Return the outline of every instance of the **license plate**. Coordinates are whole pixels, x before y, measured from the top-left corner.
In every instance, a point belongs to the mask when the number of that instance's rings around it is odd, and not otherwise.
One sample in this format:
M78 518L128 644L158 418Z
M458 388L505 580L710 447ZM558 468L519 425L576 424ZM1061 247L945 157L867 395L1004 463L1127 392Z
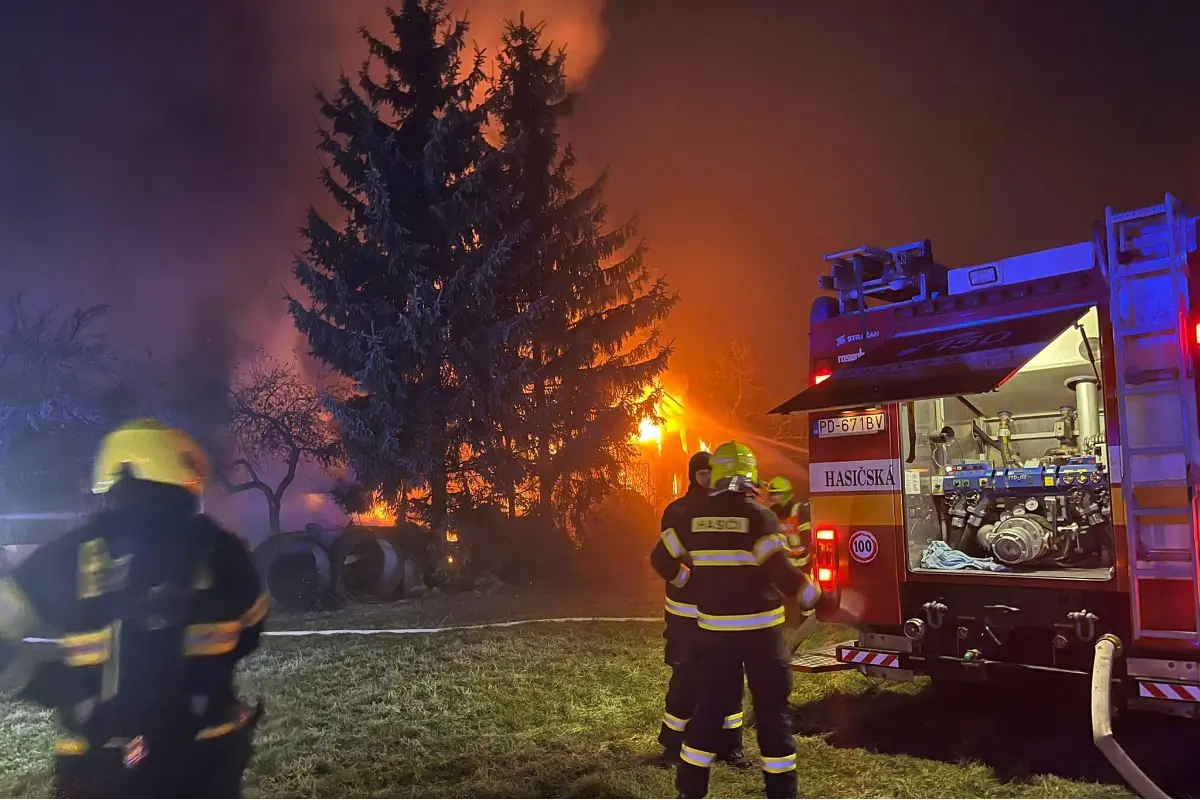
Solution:
M831 418L819 419L814 422L816 437L825 438L872 434L885 430L886 418L886 413L881 412L847 415Z

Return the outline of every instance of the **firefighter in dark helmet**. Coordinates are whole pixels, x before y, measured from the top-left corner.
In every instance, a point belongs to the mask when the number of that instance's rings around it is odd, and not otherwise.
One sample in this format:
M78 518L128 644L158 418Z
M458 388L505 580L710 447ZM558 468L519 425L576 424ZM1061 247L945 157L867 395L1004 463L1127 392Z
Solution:
M700 701L686 731L675 782L681 797L705 797L710 773L719 745L725 708L742 693L743 671L752 697L767 797L796 797L796 756L788 713L792 672L779 627L785 622L784 597L796 596L804 609L814 607L821 593L788 559L788 546L775 515L752 498L759 478L756 456L748 446L728 441L712 454L711 495L688 505L673 523L682 546L691 556L690 575L698 623L696 661L700 677Z
M201 513L201 499L208 473L208 457L187 434L151 420L138 420L115 430L103 439L94 467L93 492L102 496L103 509L85 524L39 549L0 582L0 663L19 688L19 697L56 710L62 733L55 746L55 774L58 794L69 797L240 797L242 776L250 756L252 732L262 714L262 704L250 708L239 700L233 683L237 662L256 649L268 604L245 545ZM37 654L29 641L57 640L57 647Z
M710 454L702 451L691 456L688 467L689 486L686 494L669 504L662 517L660 538L651 554L651 565L666 583L664 660L672 669L665 701L665 711L658 738L663 750L660 762L664 767L678 764L685 729L695 710L699 686L694 660L695 643L697 638L696 609L689 584L691 569L690 556L681 549L679 536L674 523L694 502L707 498L710 481ZM735 702L726 711L718 754L719 759L740 768L747 766L742 749L742 700L740 692Z

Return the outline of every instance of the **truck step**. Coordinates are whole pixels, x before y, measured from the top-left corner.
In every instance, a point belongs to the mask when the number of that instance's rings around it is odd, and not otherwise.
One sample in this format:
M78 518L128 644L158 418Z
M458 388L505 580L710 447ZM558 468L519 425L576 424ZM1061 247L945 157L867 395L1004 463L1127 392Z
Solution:
M837 651L839 647L850 647L856 645L856 640L850 640L839 643L833 643L794 655L791 664L793 671L812 674L834 672L853 669L854 665L841 662L837 660Z

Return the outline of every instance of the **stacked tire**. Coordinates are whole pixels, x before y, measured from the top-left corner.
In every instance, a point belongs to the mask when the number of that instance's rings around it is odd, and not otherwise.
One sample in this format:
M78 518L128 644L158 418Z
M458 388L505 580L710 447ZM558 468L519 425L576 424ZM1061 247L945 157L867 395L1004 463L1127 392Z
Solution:
M254 557L265 587L274 602L286 610L299 612L323 610L348 602L389 602L418 595L424 588L418 548L414 547L414 532L398 528L349 528L328 532L316 526L310 526L304 533L285 533L270 537L254 551Z

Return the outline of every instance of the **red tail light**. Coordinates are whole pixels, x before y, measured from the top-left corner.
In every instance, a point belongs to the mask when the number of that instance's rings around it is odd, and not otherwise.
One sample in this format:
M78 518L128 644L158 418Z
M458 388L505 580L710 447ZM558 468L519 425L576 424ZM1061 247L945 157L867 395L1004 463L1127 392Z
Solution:
M817 359L814 363L811 376L811 385L817 385L830 378L833 374L832 364L829 359Z
M817 528L814 533L815 555L815 577L823 593L828 594L836 592L838 582L836 544L836 532L829 528Z

